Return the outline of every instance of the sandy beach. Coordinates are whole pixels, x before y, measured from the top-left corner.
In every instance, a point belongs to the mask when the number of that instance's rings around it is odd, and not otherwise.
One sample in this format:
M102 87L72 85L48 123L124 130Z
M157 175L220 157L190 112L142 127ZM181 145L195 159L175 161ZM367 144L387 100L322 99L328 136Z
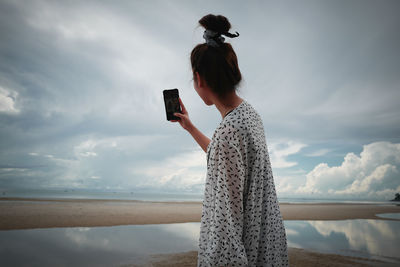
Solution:
M125 200L93 200L61 199L57 200L43 199L0 198L0 230L64 227L86 227L128 225L197 222L201 220L201 202L156 202ZM298 204L280 203L281 212L284 220L334 220L357 219L371 219L384 220L374 214L381 213L393 213L400 212L400 206L390 205L330 203L322 204Z
M158 224L192 222L199 222L201 217L201 202L154 202L127 200L51 199L40 199L0 198L0 230L64 227L87 227L146 224ZM397 220L380 218L374 215L380 213L400 213L400 205L355 204L339 203L311 203L303 204L279 203L284 220L334 220L357 219ZM323 254L296 248L289 248L290 266L392 266L389 264L378 261L330 254ZM197 252L193 251L179 254L155 255L147 266L196 266Z

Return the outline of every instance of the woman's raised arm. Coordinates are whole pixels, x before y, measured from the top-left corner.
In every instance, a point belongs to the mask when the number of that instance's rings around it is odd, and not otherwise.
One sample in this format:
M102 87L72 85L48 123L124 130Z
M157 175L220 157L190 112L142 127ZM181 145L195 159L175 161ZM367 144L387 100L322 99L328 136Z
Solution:
M183 129L187 130L204 151L205 152L207 152L207 148L210 142L210 139L206 136L191 123L193 122L190 121L188 113L181 99L179 97L179 101L182 108L182 113L174 113L175 116L180 118L180 120L171 120L171 122L179 122Z

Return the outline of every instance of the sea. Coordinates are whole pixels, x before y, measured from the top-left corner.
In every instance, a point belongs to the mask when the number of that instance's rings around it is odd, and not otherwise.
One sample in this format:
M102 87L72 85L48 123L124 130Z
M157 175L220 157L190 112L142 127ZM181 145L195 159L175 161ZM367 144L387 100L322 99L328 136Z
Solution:
M183 193L159 192L133 191L104 190L82 189L10 189L4 190L0 190L0 198L22 198L45 199L92 199L115 200L130 200L166 202L168 201L187 202L201 202L203 199L203 193ZM279 203L359 203L390 204L392 205L398 203L387 199L347 199L307 197L282 197L278 195L278 199Z

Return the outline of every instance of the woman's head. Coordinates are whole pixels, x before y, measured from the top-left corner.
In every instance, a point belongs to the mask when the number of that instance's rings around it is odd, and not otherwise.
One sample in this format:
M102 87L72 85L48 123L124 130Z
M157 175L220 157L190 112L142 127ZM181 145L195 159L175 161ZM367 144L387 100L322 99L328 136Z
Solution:
M205 43L199 44L191 51L191 63L195 85L198 81L199 77L203 79L207 85L219 98L223 98L228 94L235 91L237 86L241 80L241 73L238 64L237 56L232 47L229 43L225 43L216 38L214 39L219 45L212 45ZM218 33L217 38L222 33L228 33L231 26L227 18L223 16L209 14L200 19L199 22L205 29L213 32Z

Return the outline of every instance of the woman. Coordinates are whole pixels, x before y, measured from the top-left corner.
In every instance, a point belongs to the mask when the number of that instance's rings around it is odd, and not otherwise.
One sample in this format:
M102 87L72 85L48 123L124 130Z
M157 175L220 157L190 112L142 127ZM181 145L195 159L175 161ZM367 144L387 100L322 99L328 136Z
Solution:
M222 120L211 140L199 131L191 122L187 111L181 100L182 113L175 113L181 126L188 131L207 154L207 173L201 221L198 260L198 266L289 266L285 230L276 194L272 171L261 118L251 105L236 94L235 90L241 79L241 73L239 69L236 55L230 43L224 43L224 35L232 38L240 35L228 33L231 26L226 17L209 14L200 19L199 23L206 29L203 36L207 43L199 44L191 51L191 63L195 89L206 105L215 105L221 114Z

